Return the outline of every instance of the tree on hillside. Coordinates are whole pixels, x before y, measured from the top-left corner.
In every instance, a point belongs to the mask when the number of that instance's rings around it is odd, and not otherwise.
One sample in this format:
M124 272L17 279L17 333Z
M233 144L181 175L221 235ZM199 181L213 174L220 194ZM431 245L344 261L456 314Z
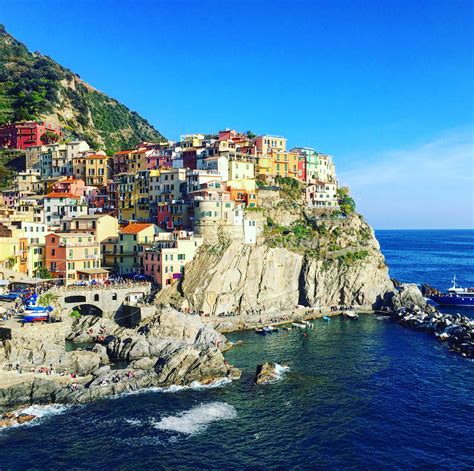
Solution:
M338 200L341 212L346 217L355 212L356 206L354 199L350 195L350 191L349 187L345 186L338 189L337 192Z

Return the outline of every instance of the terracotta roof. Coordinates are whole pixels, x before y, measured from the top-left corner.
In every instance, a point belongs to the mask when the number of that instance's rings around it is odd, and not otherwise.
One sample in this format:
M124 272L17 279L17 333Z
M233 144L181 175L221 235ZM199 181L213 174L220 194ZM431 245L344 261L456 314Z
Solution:
M120 231L120 233L125 234L137 234L142 231L154 225L150 223L131 223L128 225Z
M128 154L132 152L134 152L134 150L125 150L117 152L113 155L123 155Z
M72 181L77 181L75 177L73 176L68 176L61 178L54 183L60 183Z
M80 199L80 197L72 194L71 193L51 192L47 194L46 193L45 198L67 198Z
M93 155L88 155L84 158L87 159L102 159L106 159L109 158L105 155L99 154L91 154Z

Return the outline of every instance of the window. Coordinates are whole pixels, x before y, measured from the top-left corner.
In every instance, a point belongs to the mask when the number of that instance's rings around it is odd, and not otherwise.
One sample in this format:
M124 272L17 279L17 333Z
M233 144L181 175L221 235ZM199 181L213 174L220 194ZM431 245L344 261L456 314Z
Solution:
M55 250L56 249L51 249L51 256L55 256L56 255Z

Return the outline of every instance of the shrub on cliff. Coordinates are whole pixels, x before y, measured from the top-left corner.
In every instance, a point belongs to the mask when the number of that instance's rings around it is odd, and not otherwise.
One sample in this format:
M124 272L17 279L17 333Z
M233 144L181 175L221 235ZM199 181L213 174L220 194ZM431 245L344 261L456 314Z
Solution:
M350 189L346 186L338 189L337 192L338 200L340 209L342 214L347 217L355 212L356 206L354 199L350 195Z

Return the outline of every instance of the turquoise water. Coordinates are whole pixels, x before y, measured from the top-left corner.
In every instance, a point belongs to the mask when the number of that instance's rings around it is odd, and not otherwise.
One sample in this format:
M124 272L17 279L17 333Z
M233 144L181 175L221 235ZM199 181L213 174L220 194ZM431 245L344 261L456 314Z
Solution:
M328 323L318 319L308 338L297 330L260 337L251 332L230 335L230 339L244 341L226 354L229 361L243 370L242 380L213 389L191 389L164 392L153 391L100 401L86 406L42 409L44 416L39 423L0 432L0 469L158 469L460 469L472 469L474 465L474 368L474 363L449 352L430 336L398 326L389 320L363 315L357 323L337 317ZM440 287L449 282L451 268L456 269L458 277L474 283L472 247L474 233L423 233L386 231L378 234L393 276L403 281L429 282ZM257 386L253 383L254 367L262 361L274 361L289 367L273 385ZM468 254L469 264L457 256L461 253ZM434 256L428 255L430 243Z

